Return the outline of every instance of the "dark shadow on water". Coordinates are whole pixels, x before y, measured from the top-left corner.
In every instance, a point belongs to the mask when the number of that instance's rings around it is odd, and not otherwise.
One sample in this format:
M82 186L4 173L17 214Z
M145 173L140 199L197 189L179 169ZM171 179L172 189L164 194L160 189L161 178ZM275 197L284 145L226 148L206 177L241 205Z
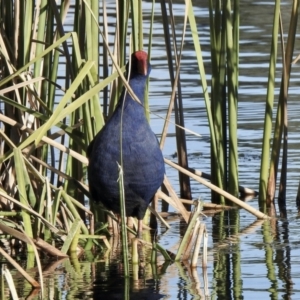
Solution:
M134 265L130 264L131 270L130 278L124 278L124 273L122 261L119 259L120 255L120 251L114 251L109 263L101 262L96 263L95 268L96 269L95 278L93 285L93 299L126 300L128 299L133 300L154 300L163 298L166 296L159 293L161 289L160 282L161 277L168 267L169 263L165 263L160 266L153 264L147 263L143 266Z
M129 279L111 274L111 276L106 277L103 281L97 280L94 284L93 293L94 291L94 299L124 300L128 299L133 300L154 300L161 299L166 295L159 294L159 281L152 279L133 281L131 278Z

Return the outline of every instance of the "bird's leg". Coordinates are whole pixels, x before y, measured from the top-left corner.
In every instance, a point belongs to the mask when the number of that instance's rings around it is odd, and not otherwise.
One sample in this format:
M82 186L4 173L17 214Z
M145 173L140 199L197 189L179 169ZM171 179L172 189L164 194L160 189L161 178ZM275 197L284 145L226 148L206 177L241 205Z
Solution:
M157 222L156 216L152 213L150 215L150 225L151 229L153 229L157 230L158 225ZM157 207L158 205L158 197L156 193L152 198L151 203L151 207L152 205L153 210L158 211Z
M133 221L132 217L127 217L127 226L132 229L133 227Z
M142 239L143 225L143 220L141 219L142 220L138 220L138 226L137 237L138 239Z
M127 224L128 228L132 229L134 228L134 224L133 219L132 217L127 217ZM135 234L131 231L127 231L128 236L128 240L131 240L135 238L136 237Z
M112 218L109 216L107 217L108 223L108 228L111 233L112 231L112 235L117 235L118 237L119 233L119 221L120 223L119 215L116 215L117 221Z

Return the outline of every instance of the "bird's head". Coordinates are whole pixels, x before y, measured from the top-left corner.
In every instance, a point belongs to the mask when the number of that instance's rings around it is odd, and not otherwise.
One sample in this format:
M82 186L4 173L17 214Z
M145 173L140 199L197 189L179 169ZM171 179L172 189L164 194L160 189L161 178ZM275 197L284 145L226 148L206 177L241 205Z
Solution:
M131 62L128 63L127 68L128 70L128 66L131 65L131 69L130 76L131 78L137 75L148 76L151 68L149 63L148 62L148 56L146 52L140 50L135 52L131 55Z

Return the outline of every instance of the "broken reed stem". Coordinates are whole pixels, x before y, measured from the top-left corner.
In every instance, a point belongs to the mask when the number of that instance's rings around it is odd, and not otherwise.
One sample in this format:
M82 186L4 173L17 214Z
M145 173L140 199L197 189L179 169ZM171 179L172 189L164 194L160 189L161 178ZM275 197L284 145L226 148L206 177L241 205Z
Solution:
M210 209L231 209L234 207L230 206L223 205L212 203L208 203L202 202L203 208ZM194 205L195 203L196 202L200 200L190 200L179 198L181 202L185 204Z
M177 261L181 260L181 256L185 251L188 247L188 243L190 243L192 238L194 229L197 221L200 215L201 211L201 207L200 203L196 206L195 206L194 210L191 215L188 224L186 231L182 239L177 252L175 259L175 261Z
M18 300L19 299L12 276L8 268L6 267L5 267L2 272L5 277L6 280L11 294L12 299L14 300Z
M132 239L132 264L138 264L139 260L138 249L138 240L139 239L136 238Z
M0 253L15 269L22 274L25 279L35 288L39 288L40 286L40 284L25 271L15 260L0 247Z
M52 146L63 152L67 153L78 160L84 164L88 165L88 159L84 156L61 144L45 136L40 140ZM27 132L31 134L35 131L31 129L26 127L21 124L2 114L0 114L0 120L12 126L16 126L17 127L22 131L23 131Z
M29 240L33 242L36 246L42 249L49 254L54 256L61 257L67 257L67 255L63 253L59 250L58 249L39 238L37 239L30 238L21 232L13 228L7 226L1 223L0 224L0 230L1 230L14 237L17 239L29 244Z
M172 197L169 196L160 190L158 190L157 193L158 198L162 199L163 200L175 208L176 211L180 214L181 214L186 223L188 223L190 212L187 212L183 205L177 196L177 195L172 194ZM180 201L181 206L177 205ZM179 200L174 200L177 199Z
M182 260L188 260L191 254L192 250L192 248L196 239L196 235L197 235L200 224L200 220L198 219L197 218L196 223L191 234L188 242L186 246L186 248L182 256Z
M26 206L21 203L17 200L10 196L0 190L0 196L1 196L7 199L25 210L26 210L33 215L39 218L53 233L58 234L59 234L59 230L49 222L43 217L35 211L28 206Z
M167 159L164 159L165 163L180 171L180 172L184 173L188 175L195 180L200 183L223 196L234 203L248 211L250 213L254 215L259 219L270 219L270 217L259 211L253 208L244 202L240 200L232 195L216 186L211 183L208 182L202 178L179 166L171 161Z
M198 176L202 177L203 178L211 181L211 175L209 174L196 169L190 167L186 169ZM244 195L252 195L257 196L258 194L258 192L249 188L244 187L239 185L238 188L239 188L239 192Z
M207 268L203 268L202 273L203 271L203 278L204 292L206 297L207 297L211 296L210 295L208 287L209 287L208 281ZM209 298L205 298L207 299Z
M199 299L205 299L204 292L201 288L201 284L199 278L198 273L196 268L191 268L191 270L190 270L192 282L194 286L195 292L196 292L195 295L199 296Z
M134 282L137 282L139 279L139 265L136 263L132 265L132 278ZM126 297L125 299L127 299ZM130 299L129 297L128 299Z
M170 227L170 226L164 219L155 209L150 206L148 208L151 212L154 216L155 215L156 218L161 221L161 223L169 229Z
M197 264L199 253L200 248L202 239L205 226L205 224L201 223L199 227L197 229L197 239L195 245L193 254L191 263L191 267L197 267Z
M173 200L171 205L175 207L174 208L178 209L182 215L182 216L187 224L188 223L190 212L188 212L186 208L184 206L180 201L176 193L172 187L166 175L165 174L163 183L166 188L168 191L171 197L171 200Z
M206 225L204 224L203 223L204 227L203 225L204 230L203 239L203 245L202 262L202 268L207 268L207 256L208 240L208 234L206 229Z

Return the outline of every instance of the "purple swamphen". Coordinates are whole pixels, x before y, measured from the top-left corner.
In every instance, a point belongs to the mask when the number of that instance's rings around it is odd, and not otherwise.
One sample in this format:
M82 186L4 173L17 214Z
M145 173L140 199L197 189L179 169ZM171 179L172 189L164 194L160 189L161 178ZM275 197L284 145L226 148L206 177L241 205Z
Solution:
M122 137L122 148L126 217L132 216L138 218L138 237L141 237L142 229L142 220L149 204L152 200L157 190L161 185L163 181L165 170L163 157L156 137L151 129L144 113L144 107L133 99L128 92L124 89L115 110L111 117L106 124L100 131L88 147L87 154L89 159L88 174L89 185L91 196L94 201L100 201L110 210L116 213L120 213L119 177L118 162L120 165L120 134ZM147 59L147 53L143 51L137 51L131 55L131 62L127 64L127 76L129 76L129 85L143 105L146 81L151 71L151 67ZM122 127L122 133L119 132ZM130 64L131 70L128 69Z

